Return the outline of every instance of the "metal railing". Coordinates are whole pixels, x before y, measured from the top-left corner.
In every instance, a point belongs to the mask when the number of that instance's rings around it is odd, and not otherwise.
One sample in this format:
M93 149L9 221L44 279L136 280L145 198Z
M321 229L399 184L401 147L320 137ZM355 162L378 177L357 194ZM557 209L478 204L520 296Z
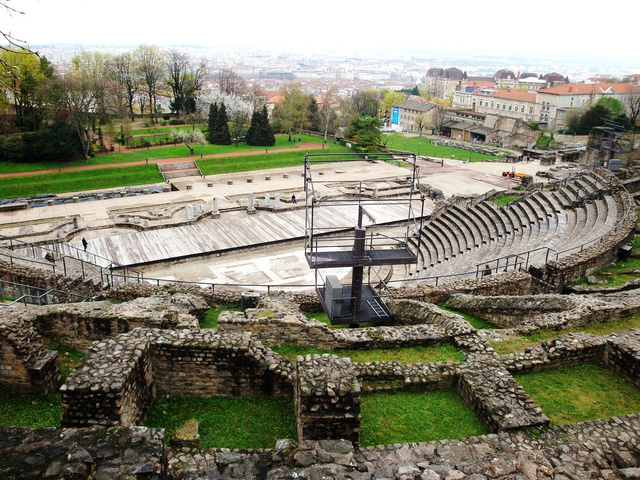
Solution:
M57 289L46 289L38 287L1 280L0 281L0 299L10 298L10 300L5 302L0 302L0 306L7 307L17 303L30 304L36 304L40 305L54 303L63 303L57 301L58 297L62 297L66 296L77 301L90 301L91 297L75 293Z

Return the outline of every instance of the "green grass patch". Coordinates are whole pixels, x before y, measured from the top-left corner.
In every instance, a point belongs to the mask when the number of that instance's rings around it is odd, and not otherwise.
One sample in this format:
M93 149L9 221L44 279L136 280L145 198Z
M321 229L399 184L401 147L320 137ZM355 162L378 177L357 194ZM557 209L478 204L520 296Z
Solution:
M633 279L638 278L638 274L632 272L635 270L640 270L640 236L635 236L629 244L632 248L631 257L617 262L604 268L595 271L592 275L598 278L602 283L597 284L600 286L621 286ZM583 285L589 285L585 276L576 283Z
M219 315L224 311L242 311L240 306L232 304L227 304L209 309L205 314L203 319L200 322L200 329L210 329L217 328L217 323Z
M446 439L455 439L480 435L488 433L471 410L455 390L439 390L434 392L414 393L404 392L364 394L361 398L361 446L368 446L385 444L434 441Z
M66 380L70 374L82 360L85 354L86 353L78 351L74 348L62 343L54 339L44 339L44 345L48 350L58 350L62 381Z
M208 175L226 173L258 170L276 168L299 166L304 165L304 158L306 153L350 153L350 150L345 147L338 145L331 145L331 147L323 150L304 150L289 152L279 152L257 155L243 155L228 157L201 159L196 162L203 174Z
M490 343L496 352L501 355L524 351L524 348L538 346L544 341L563 335L570 333L588 333L601 336L630 329L640 328L640 315L624 318L625 319L614 320L604 323L593 323L580 327L574 327L567 329L558 331L554 330L543 330L530 335L520 337L515 339L495 342Z
M52 427L60 427L62 415L61 395L57 394L49 398L43 396L31 395L22 395L14 392L4 386L0 386L0 425L7 427L11 426L35 428Z
M152 127L132 130L128 135L137 136L150 136L156 134L169 134L172 130L185 131L189 131L194 127L190 124L186 125L181 125ZM195 128L200 130L204 132L208 129L206 124L196 124ZM118 129L118 134L120 133Z
M441 345L423 346L389 349L349 350L345 349L327 350L289 345L285 345L278 347L272 347L273 351L288 358L295 363L297 355L318 354L322 354L327 353L334 354L340 357L350 357L352 361L362 363L366 362L383 361L388 362L395 361L403 364L420 363L431 363L449 361L464 361L464 356L462 352L452 345L448 344Z
M60 193L120 187L132 185L158 183L163 182L163 178L156 165L138 165L134 166L73 171L2 178L0 185L0 198L13 198L48 193Z
M579 366L559 368L538 373L519 375L515 377L525 390L551 420L551 424L562 424L579 422L633 413L640 411L640 390L606 367L595 364L584 364Z
M494 329L494 326L488 322L475 316L446 307L442 305L438 305L440 308L449 312L458 314L465 318L465 320L469 322L474 328L479 329Z
M66 161L34 162L15 163L0 161L0 173L26 172L56 168L60 167L64 168L69 167L143 161L147 159L166 159L186 157L198 158L202 155L221 154L248 151L264 151L266 147L249 146L241 142L238 147L231 145L225 146L208 144L194 146L194 155L190 155L188 148L182 144L148 149L144 148L128 150L124 147L115 146L115 152L106 154L100 154L88 159L70 159ZM276 142L274 146L268 148L269 150L285 148L295 148L301 143L317 143L322 142L322 138L303 135L300 142L289 142L286 136L276 136ZM328 143L326 148L332 151L346 148L336 144ZM305 150L300 148L300 157L304 159Z
M504 195L502 196L495 197L494 196L493 201L496 205L501 206L507 205L509 203L518 198L518 195Z
M434 138L408 136L398 133L384 136L383 141L386 141L386 147L390 150L397 150L406 151L422 155L441 158L445 158L458 160L465 161L470 159L472 162L487 161L504 161L504 156L494 156L477 153L458 148L445 146L440 144L436 146Z
M207 398L157 397L147 414L146 427L166 428L166 438L168 442L177 428L193 417L200 422L199 429L203 448L273 448L276 440L286 438L296 438L296 425L293 400L280 398Z

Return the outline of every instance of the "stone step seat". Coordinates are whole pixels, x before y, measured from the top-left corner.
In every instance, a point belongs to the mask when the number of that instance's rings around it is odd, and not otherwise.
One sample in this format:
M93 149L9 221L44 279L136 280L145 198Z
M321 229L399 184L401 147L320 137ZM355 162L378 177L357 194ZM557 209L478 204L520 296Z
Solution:
M578 177L573 180L580 193L584 197L591 197L597 195L600 191L590 183L583 178L585 177Z
M559 186L552 192L553 197L559 205L562 210L570 209L573 208L573 202L570 198L562 188L563 187Z
M436 262L440 263L444 261L448 258L447 253L447 249L444 241L438 233L431 222L430 222L423 227L423 238L424 236L428 246L430 244L435 248L435 252Z
M485 210L484 210L476 205L475 206L467 210L470 214L475 215L480 225L484 226L488 234L488 239L495 240L501 236L502 229L498 229L498 226L495 221L492 217L486 214Z
M443 222L439 219L435 219L432 223L435 228L440 231L450 246L451 250L449 258L456 257L461 252L466 250L466 246L461 246L461 241L464 242L464 238L460 239L460 236L450 229L449 225Z
M530 196L522 199L521 203L527 206L534 216L538 222L546 220L547 214L542 205L538 201L534 200L534 196Z
M537 223L537 217L533 216L530 210L524 206L521 202L512 202L508 205L511 211L518 219L518 221L522 228L528 227Z
M560 201L556 195L554 191L545 191L543 196L546 200L551 206L556 214L563 212L565 209Z
M483 233L479 225L475 222L475 218L470 216L465 209L459 207L455 206L451 208L451 213L457 215L458 221L469 226L472 232L474 240L474 244L477 248L483 244L488 242L487 236L483 237Z
M562 185L558 187L557 191L566 198L567 206L569 208L576 203L579 203L581 200L577 195L574 190L566 186Z
M490 217L492 223L496 226L499 238L500 237L507 235L511 230L507 225L504 218L500 214L497 210L494 204L491 202L483 201L485 202L480 202L477 206L489 219Z
M467 244L473 249L479 247L482 243L481 235L479 229L473 224L470 221L462 211L462 210L457 207L451 207L447 213L451 219L451 221L455 223L469 232L469 236L470 242L468 240Z
M467 229L463 229L456 223L452 222L448 216L444 215L436 219L441 223L443 228L447 228L452 235L457 239L459 247L458 254L463 253L471 249L472 247L471 243L472 241L469 236L469 232Z
M531 196L530 199L531 203L535 205L536 211L541 214L542 218L539 217L540 221L545 217L549 218L555 216L556 214L555 208L551 205L547 198L540 192Z
M165 179L170 180L179 178L192 177L201 177L201 172L197 168L195 169L175 170L163 173Z
M197 169L197 164L193 161L185 161L181 162L169 163L162 164L158 164L159 170L164 173L173 171L178 170L184 170Z

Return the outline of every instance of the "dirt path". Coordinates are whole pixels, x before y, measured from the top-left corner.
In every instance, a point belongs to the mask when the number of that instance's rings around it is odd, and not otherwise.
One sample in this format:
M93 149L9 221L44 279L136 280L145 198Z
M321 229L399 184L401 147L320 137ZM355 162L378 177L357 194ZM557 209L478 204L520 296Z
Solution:
M78 166L48 169L24 172L20 172L4 173L0 174L0 178L5 177L12 177L71 171L128 166L146 164L167 164L198 160L198 156L190 156L188 157L180 157L165 159L152 159L145 161L137 161ZM303 150L315 150L322 149L322 143L302 143L294 147L290 148L268 149L268 154L261 150L257 150L205 155L201 157L202 159L231 157L249 155L267 155L270 153L276 153L289 152Z

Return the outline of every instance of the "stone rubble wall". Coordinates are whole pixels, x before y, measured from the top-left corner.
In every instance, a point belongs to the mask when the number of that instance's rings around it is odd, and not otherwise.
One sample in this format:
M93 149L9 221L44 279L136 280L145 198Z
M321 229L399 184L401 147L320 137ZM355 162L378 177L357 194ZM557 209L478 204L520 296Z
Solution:
M170 329L198 328L198 321L196 317L187 312L205 311L208 307L205 301L200 297L188 294L176 294L172 296L161 296L143 297L117 305L107 301L74 303L24 307L20 305L15 305L8 309L0 310L0 319L14 316L33 326L41 336L58 339L64 343L80 350L86 350L92 341L112 337L139 327Z
M189 396L289 396L293 392L294 368L290 361L270 351L246 334L224 334L211 330L190 330L170 331L138 328L130 332L94 344L83 360L83 364L73 372L61 388L63 409L62 426L113 425L134 425L143 418L156 394Z
M451 342L453 337L475 331L461 316L444 311L432 305L408 300L395 301L396 315L400 323L409 323L405 326L387 326L353 329L331 329L325 324L314 319L307 319L300 311L297 305L287 300L286 296L273 295L268 297L262 297L257 308L248 309L244 312L222 312L218 319L218 330L222 332L249 332L268 346L279 346L287 344L331 350L342 349L396 348Z
M155 339L152 345L153 373L157 394L193 397L213 396L236 397L291 396L293 384L293 367L290 362L262 346L260 342L256 342L249 334L221 333L212 330L192 331L187 330L179 332L168 332Z
M40 429L0 427L0 476L5 479L30 478L51 478L107 480L114 479L167 479L167 453L164 441L164 430L141 427L124 427L110 428L93 426L89 428L77 429L44 428Z
M355 444L359 444L361 415L360 410L360 385L349 358L340 358L334 355L314 355L298 356L294 395L298 436L298 440L346 439Z
M0 473L3 478L93 478L97 480L112 479L244 479L249 480L336 479L370 480L378 479L419 480L534 480L551 479L564 480L637 478L640 473L640 415L636 414L533 430L509 431L469 438L418 443L403 443L371 447L359 447L346 440L300 441L278 440L274 448L250 450L171 448L163 444L164 430L141 427L58 429L0 428Z
M444 302L444 306L451 309L469 314L487 321L500 328L510 328L520 325L523 321L537 316L569 310L577 306L577 302L571 297L560 295L521 295L516 297L505 295L489 296L472 295L460 293L454 293Z
M603 295L562 295L554 294L519 296L498 296L488 297L453 293L446 302L445 306L483 319L499 327L509 328L511 333L526 335L541 330L557 330L586 325L590 323L601 323L640 314L640 297L637 292L629 291Z
M615 333L609 336L605 356L605 361L615 372L621 375L638 387L640 387L640 331L636 330L631 332L623 332L619 334Z
M513 374L520 373L532 373L562 367L574 366L590 362L605 362L605 355L606 338L584 333L571 333L545 341L538 347L527 347L524 352L500 356L500 362L504 368Z
M137 329L127 334L123 334L113 339L108 339L95 343L84 357L82 365L74 370L60 389L63 409L62 425L66 427L77 427L93 425L113 426L117 425L130 426L141 420L155 395L150 355L150 343L157 332Z
M488 430L494 432L528 427L545 426L549 424L550 420L504 368L490 368L486 367L479 369L465 369L458 374L458 390L465 401L474 411L480 420Z
M46 349L43 345L40 337L32 326L18 318L6 316L0 320L0 384L21 394L42 395L51 395L55 393L60 384L60 369L58 352Z

